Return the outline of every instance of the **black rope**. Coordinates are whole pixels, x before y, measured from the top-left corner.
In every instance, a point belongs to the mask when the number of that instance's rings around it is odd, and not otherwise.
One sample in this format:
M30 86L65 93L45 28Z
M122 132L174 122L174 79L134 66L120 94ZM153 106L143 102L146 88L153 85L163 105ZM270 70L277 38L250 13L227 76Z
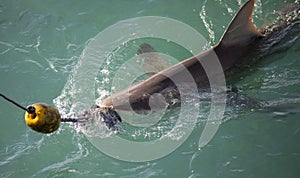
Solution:
M31 110L35 108L34 107L30 107L26 108L16 102L9 98L4 95L5 94L0 93L1 96L8 101L12 103L18 107L28 112L28 113L32 113L33 110Z
M12 103L18 107L26 111L31 114L35 113L35 108L32 106L30 106L26 108L21 105L13 100L5 96L4 94L0 93L0 96L3 97L3 98L11 103ZM61 118L61 122L71 122L76 123L74 122L79 122L79 119L77 118ZM87 118L82 118L85 119Z
M61 122L74 122L72 123L77 122L78 122L78 119L74 118L61 118Z
M89 119L87 118L61 118L61 122L69 122L78 123L83 122Z
M76 123L79 121L75 118L61 118L61 122L69 122Z

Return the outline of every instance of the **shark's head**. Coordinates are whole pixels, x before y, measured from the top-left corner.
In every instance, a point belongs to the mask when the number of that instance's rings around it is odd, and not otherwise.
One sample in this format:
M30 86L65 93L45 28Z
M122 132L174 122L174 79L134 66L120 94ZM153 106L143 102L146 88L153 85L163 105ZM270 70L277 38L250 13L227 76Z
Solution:
M80 112L78 116L80 118L86 118L88 119L99 118L105 123L108 128L113 128L114 126L122 121L120 116L119 115L113 108L109 107L102 107L95 105L93 105L90 109Z

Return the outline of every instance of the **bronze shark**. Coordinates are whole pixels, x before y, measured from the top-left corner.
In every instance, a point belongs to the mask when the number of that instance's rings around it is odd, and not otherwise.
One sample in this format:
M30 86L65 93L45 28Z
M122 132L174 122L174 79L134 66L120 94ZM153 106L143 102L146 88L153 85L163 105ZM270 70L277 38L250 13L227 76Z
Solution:
M221 71L225 73L226 79L230 74L232 69L238 64L243 64L244 62L250 58L244 57L255 51L259 51L262 56L267 53L272 46L276 43L276 39L274 43L274 34L287 26L288 23L292 23L293 20L299 20L299 4L294 4L293 9L294 13L286 13L283 17L288 14L291 17L280 19L270 27L258 30L253 23L252 16L254 8L255 0L249 0L240 9L231 22L221 39L219 43L212 48L197 55L184 60L181 62L175 65L165 69L155 74L149 78L128 88L115 93L101 101L100 106L95 106L83 115L85 116L90 116L91 112L96 113L101 116L109 127L113 127L116 123L121 122L121 118L118 113L118 111L133 111L139 113L144 113L151 110L149 103L149 100L152 95L158 93L163 96L168 106L176 106L180 104L180 93L177 86L172 79L180 78L187 71L190 73L194 81L199 89L207 87L209 88L209 81L207 73L202 64L210 60L210 58L217 56L223 70ZM246 61L247 64L256 60ZM218 72L212 75L218 76ZM178 102L174 103L174 97Z

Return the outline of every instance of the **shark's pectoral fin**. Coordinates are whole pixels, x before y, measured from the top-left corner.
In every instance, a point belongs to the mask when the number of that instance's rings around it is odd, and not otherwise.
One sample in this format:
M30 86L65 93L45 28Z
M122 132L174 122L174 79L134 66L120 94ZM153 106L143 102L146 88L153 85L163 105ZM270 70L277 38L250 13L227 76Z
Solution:
M163 70L168 67L168 65L165 59L158 53L156 51L152 46L146 43L143 43L140 47L137 52L139 62L142 64L145 74L151 76Z
M137 52L137 55L140 55L145 53L156 52L156 51L151 45L147 43L142 43L144 44L141 44Z
M240 45L240 46L251 43L253 39L259 38L262 37L261 31L257 30L257 29L253 23L252 19L252 15L254 8L255 0L249 0L239 11L233 19L230 24L223 36L220 42L221 45L227 46Z

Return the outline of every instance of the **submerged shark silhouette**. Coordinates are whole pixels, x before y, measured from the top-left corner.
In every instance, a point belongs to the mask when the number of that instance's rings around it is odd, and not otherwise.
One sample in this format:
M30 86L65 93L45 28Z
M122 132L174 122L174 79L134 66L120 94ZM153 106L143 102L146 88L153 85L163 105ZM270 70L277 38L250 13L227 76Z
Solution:
M152 95L158 93L164 97L169 107L170 106L176 106L181 103L172 103L174 97L180 101L180 94L176 85L170 78L179 78L183 75L185 71L189 71L195 82L198 88L205 88L209 87L209 81L205 70L201 63L208 61L213 57L217 57L218 58L226 77L228 77L231 70L236 64L243 63L246 55L254 50L262 50L262 45L265 51L261 51L261 53L267 53L268 49L272 46L270 42L270 36L280 29L280 28L288 23L284 20L279 20L272 30L266 28L259 30L253 25L252 16L254 8L255 0L248 0L241 8L231 22L218 44L212 48L185 60L175 65L165 69L157 73L145 80L126 89L120 91L106 98L99 103L99 106L94 106L88 111L83 114L85 116L91 116L91 113L96 113L102 117L108 127L112 127L117 123L122 121L117 111L133 111L139 113L144 113L151 110L149 103L149 100ZM299 3L296 6L296 15L294 12L294 17L290 18L290 21L299 17ZM213 75L218 75L218 73Z

